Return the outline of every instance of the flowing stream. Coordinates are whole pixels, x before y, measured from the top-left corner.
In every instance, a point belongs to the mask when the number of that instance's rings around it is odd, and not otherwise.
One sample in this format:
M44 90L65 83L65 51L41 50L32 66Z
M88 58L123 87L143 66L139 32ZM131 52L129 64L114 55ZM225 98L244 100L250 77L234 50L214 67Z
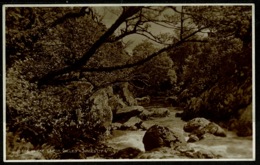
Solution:
M251 159L253 151L253 142L252 137L239 137L233 132L227 131L227 137L217 137L212 135L200 141L193 143L189 143L190 146L196 150L204 149L212 151L222 156L221 158L228 159ZM122 149L128 147L134 147L140 149L141 151L145 151L142 141L145 131L137 130L139 131L119 130L114 130L110 139L108 139L107 144L112 147L118 149ZM180 119L175 117L175 114L180 111L172 107L168 107L171 113L168 117L156 118L150 120L144 121L147 125L151 126L157 124L162 126L166 126L170 128L180 132L184 135L187 140L188 138L188 133L184 132L183 129L185 122Z

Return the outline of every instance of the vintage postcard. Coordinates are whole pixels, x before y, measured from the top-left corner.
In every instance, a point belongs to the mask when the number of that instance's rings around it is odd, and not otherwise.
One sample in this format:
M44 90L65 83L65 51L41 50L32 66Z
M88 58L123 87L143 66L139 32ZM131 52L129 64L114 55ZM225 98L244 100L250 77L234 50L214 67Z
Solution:
M4 162L96 161L195 161L251 161L255 160L255 111L254 30L254 4L126 4L58 4L3 5L3 40L3 98Z

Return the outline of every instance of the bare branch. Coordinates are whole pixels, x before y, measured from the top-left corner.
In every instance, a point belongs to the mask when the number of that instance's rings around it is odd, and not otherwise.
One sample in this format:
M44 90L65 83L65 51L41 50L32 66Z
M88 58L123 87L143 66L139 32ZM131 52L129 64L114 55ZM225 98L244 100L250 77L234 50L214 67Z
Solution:
M160 40L160 39L152 34L153 33L147 32L137 32L135 33L143 36L150 40L160 44L166 45L170 45L172 44L165 43L161 41ZM145 34L146 33L148 34Z
M122 69L132 68L132 67L144 64L144 63L149 61L153 58L164 52L173 48L177 47L182 44L182 43L192 41L187 39L193 36L197 33L204 29L209 28L207 27L203 27L195 31L187 36L182 39L184 40L181 40L164 48L163 48L158 51L153 53L147 57L138 61L134 63L122 65L115 66L109 67L90 68L81 68L81 71L86 72L109 72Z

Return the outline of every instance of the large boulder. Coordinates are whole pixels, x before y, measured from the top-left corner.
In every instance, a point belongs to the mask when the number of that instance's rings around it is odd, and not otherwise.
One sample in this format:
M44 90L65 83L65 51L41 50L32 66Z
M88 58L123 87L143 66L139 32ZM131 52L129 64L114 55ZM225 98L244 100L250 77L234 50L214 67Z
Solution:
M189 136L188 142L195 142L200 140L205 137L206 134L211 134L216 136L225 137L226 135L226 133L224 129L219 126L219 125L204 118L195 118L187 122L184 126L184 131L189 132L191 132Z
M90 97L89 102L90 107L90 111L87 115L87 119L86 121L90 124L88 125L94 129L98 128L103 131L101 132L108 130L112 122L113 117L111 108L108 104L109 97L111 97L113 92L111 87L110 87L99 90Z
M177 132L175 132L171 130L167 127L165 127L157 125L154 125L148 129L145 134L143 138L143 141L146 152L147 151L153 150L153 149L161 147L174 147L182 145L186 145L186 142L184 136Z
M137 116L145 110L144 107L140 106L128 106L117 110L117 112L114 116L113 118L113 122L117 122L124 123L130 119L131 117L136 116Z
M195 118L189 121L185 124L183 129L185 130L183 131L190 132L191 132L201 128L203 128L209 124L210 122L210 121L204 118Z

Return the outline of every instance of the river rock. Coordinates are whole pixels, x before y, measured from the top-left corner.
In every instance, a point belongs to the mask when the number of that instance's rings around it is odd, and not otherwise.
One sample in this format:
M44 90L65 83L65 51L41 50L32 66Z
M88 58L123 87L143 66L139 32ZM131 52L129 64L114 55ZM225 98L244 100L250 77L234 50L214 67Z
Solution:
M120 150L112 157L115 159L119 159L121 158L126 159L130 159L135 158L138 154L142 152L142 151L136 148L132 147L129 147L125 148L121 150Z
M150 126L151 125L149 125L145 122L141 122L141 123L138 128L144 130L148 130Z
M143 112L138 115L138 117L142 119L142 120L146 120L150 119L151 115L152 117L152 112L145 109Z
M204 150L200 150L196 152L196 154L198 157L199 158L204 158L209 159L218 158L218 156L216 155L211 151L203 149Z
M131 117L136 116L143 112L145 110L144 107L140 106L127 106L129 107L125 107L118 110L113 119L113 122L117 122L124 123L130 119Z
M108 101L108 105L110 106L114 116L117 112L119 110L117 109L121 109L125 107L126 107L126 105L123 101L119 96L120 95L114 95L110 97Z
M190 133L195 135L200 139L202 139L203 138L205 134L211 134L216 136L225 137L226 137L226 133L223 128L220 127L220 126L213 122L210 122L209 124L204 127L200 127L197 129L196 129Z
M190 132L191 132L195 130L203 128L209 124L210 122L210 121L204 118L195 118L189 121L185 124L183 129L185 130L183 131Z
M132 117L126 122L121 126L121 129L127 129L134 130L138 129L138 128L142 122L143 121L139 118L135 116L136 117Z
M191 152L195 152L195 150L188 145L181 145L183 146L178 146L174 148L174 150L179 151L181 153Z
M210 159L219 158L220 156L213 153L212 151L203 149L204 150L194 151L189 151L184 153L187 157L191 158L200 159Z
M155 149L138 154L137 159L188 159L192 158L203 159L210 159L217 158L221 157L221 156L214 154L212 151L208 150L200 150L196 151L192 148L187 146L179 146L174 149L166 147L155 148Z
M187 132L191 132L189 136L188 142L195 142L200 140L206 137L205 135L207 134L211 134L217 136L225 137L226 135L226 133L223 128L220 127L220 126L213 122L211 122L204 118L196 118L191 120L184 125L184 130Z
M151 114L152 112L151 116L154 117L166 117L170 115L170 113L169 109L165 108L154 108L150 109L152 110Z
M148 129L145 134L143 138L143 140L144 146L146 151L149 151L155 148L164 147L175 147L181 145L186 145L186 142L184 136L182 136L178 133L174 132L167 127L165 127L157 125L154 125Z
M120 123L112 123L111 126L112 130L116 130L121 129L122 124Z
M169 109L165 108L153 108L149 110L144 110L143 112L138 115L138 117L142 119L143 120L148 120L153 117L166 117L170 115L170 113Z
M209 123L206 127L202 128L206 130L204 130L205 133L209 133L214 135L217 136L226 137L226 133L223 128L220 127L220 126L213 122Z
M189 136L189 140L188 138L187 142L196 142L200 140L200 138L198 136L194 134L190 134Z
M117 116L118 114L127 113L131 113L136 111L136 112L140 113L144 111L145 110L143 106L128 106L123 108L122 108L117 111Z

